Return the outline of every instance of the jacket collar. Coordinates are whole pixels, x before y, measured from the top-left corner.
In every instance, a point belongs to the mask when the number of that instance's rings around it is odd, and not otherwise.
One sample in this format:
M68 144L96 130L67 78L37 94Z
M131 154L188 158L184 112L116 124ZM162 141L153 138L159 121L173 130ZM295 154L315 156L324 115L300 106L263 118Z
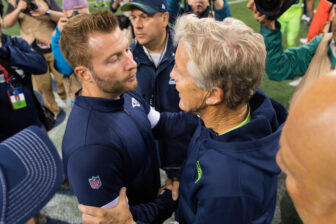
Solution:
M123 108L124 102L124 95L119 96L121 98L117 100L113 100L95 97L80 96L79 94L81 90L76 93L76 96L75 105L86 109L104 112L112 112L121 111L125 108Z

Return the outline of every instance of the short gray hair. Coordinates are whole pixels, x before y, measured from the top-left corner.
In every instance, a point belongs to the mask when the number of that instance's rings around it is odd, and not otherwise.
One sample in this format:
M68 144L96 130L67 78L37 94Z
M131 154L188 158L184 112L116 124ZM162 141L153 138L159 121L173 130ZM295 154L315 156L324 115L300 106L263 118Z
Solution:
M254 31L240 20L232 18L227 18L223 21L217 21L211 18L198 19L196 16L190 14L178 18L175 27L175 43L182 42L188 52L190 59L187 65L188 71L195 82L197 86L205 90L209 90L213 87L220 87L224 92L225 102L229 108L235 109L247 103L254 94L259 86L265 70L265 64L266 52L263 37Z

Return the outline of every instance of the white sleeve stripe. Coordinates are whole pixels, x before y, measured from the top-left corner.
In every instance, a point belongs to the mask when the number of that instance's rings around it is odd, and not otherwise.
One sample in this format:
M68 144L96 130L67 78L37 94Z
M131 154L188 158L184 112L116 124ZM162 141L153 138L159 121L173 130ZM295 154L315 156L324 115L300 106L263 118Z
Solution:
M105 208L112 207L116 205L117 205L119 199L119 195L118 197L114 199L114 200L103 206L100 208ZM127 204L128 202L128 198L126 198Z
M149 119L151 126L151 128L155 127L160 119L160 113L157 111L152 107L151 107L150 111L147 115L148 119Z
M117 205L119 199L119 195L118 197L114 199L114 200L103 206L101 207L104 208L112 207L116 205Z

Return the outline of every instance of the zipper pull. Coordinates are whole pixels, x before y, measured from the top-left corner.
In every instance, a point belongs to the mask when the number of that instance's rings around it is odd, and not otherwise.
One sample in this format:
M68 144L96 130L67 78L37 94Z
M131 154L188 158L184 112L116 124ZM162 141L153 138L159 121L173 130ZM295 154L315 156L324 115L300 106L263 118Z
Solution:
M124 107L124 112L128 115L130 116L130 114Z

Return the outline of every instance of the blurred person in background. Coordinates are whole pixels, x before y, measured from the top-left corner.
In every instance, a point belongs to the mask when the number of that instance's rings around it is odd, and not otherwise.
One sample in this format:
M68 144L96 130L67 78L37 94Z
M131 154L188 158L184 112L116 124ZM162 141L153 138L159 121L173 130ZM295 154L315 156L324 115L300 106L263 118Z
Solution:
M47 70L47 63L43 56L33 50L31 46L23 39L16 37L12 37L3 33L2 13L1 9L0 28L0 106L0 142L6 139L31 125L36 125L42 127L42 123L39 119L37 106L33 96L31 74L44 74Z
M181 0L168 0L168 11L170 16L169 21L170 25L174 25L176 18L180 15L187 13L194 13L197 17L201 18L212 17L219 21L221 21L227 17L231 17L232 16L230 8L227 0L185 0L183 4Z
M75 94L81 87L81 83L77 76L73 73L73 69L65 59L62 53L59 45L59 41L63 27L67 22L71 18L79 14L89 14L89 6L87 0L67 0L63 2L63 6L62 4L64 16L60 18L56 28L55 34L51 38L52 41L51 46L55 61L55 67L60 73L64 75L63 78L63 83L68 96L71 100L72 105L75 99Z
M54 58L51 52L51 36L56 27L56 24L63 14L61 9L55 0L37 0L28 4L25 0L9 0L8 7L4 17L4 25L7 27L11 27L15 25L18 20L19 24L21 37L29 43L33 48L36 51L44 56L48 65L48 70L44 75L33 76L33 85L36 90L41 93L45 106L53 112L55 119L65 111L59 109L59 107L55 99L52 88L52 83L51 72L56 80L58 94L62 100L64 100L67 105L68 101L66 93L62 80L62 75L54 68Z
M318 35L325 33L331 32L332 26L331 26L334 13L334 7L335 7L333 2L336 2L333 0L330 1L326 0L320 0L320 1L317 7L316 12L313 18L310 26L308 30L307 38L307 42L309 42L313 39Z
M302 0L298 0L283 13L278 19L278 20L281 25L281 32L283 36L286 36L287 44L287 48L295 47L299 34L301 21L302 9Z
M290 102L291 106L294 105L299 95L321 75L327 74L327 73L335 68L336 48L335 39L336 41L336 17L334 16L332 20L332 32L323 35L317 36L311 41L308 44L293 48L283 50L282 43L282 38L280 30L281 26L280 23L275 20L268 19L266 15L260 13L257 9L253 0L249 0L247 7L253 11L253 16L261 25L260 31L264 38L267 53L266 62L266 73L271 80L282 81L280 80L292 79L299 76L303 76L303 77Z

